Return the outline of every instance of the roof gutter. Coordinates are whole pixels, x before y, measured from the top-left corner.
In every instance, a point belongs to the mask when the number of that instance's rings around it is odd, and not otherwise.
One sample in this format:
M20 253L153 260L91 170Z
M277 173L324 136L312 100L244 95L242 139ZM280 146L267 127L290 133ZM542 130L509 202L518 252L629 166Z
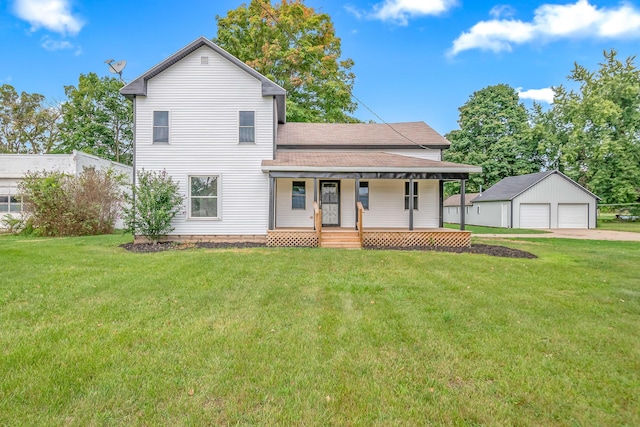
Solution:
M282 171L291 172L362 172L364 173L371 172L375 173L380 172L384 173L389 172L419 173L481 173L483 168L474 166L466 167L354 167L332 166L283 166L281 165L267 166L262 165L262 172L278 172Z

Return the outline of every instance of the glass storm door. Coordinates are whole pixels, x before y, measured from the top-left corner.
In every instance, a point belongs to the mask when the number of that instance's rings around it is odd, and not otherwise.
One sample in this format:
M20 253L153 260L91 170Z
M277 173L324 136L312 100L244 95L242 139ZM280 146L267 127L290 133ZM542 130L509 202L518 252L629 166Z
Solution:
M322 220L323 226L339 226L340 224L339 181L323 181L320 183L321 189L321 198Z

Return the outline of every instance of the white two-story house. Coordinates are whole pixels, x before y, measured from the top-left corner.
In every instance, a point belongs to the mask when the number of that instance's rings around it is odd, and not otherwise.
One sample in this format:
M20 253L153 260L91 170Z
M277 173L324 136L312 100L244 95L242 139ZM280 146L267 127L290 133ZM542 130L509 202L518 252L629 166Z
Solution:
M442 151L451 144L423 122L389 124L346 124L286 123L285 90L202 36L120 89L121 93L134 102L135 136L134 169L165 170L178 182L185 198L185 207L173 221L174 231L171 240L207 240L264 241L271 245L336 246L355 238L356 245L375 246L469 245L469 233L442 229L442 183L447 180L466 180L469 174L482 171L479 167L441 161Z

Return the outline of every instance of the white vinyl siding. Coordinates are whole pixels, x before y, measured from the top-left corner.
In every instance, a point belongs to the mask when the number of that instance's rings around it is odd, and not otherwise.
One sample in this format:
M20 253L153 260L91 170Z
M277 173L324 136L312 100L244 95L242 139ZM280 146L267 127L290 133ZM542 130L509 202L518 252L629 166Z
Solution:
M313 227L313 217L314 213L313 206L314 179L294 179L280 178L276 180L276 228L285 228L290 227L294 228L303 227ZM292 204L292 195L293 181L305 183L305 209L293 209Z
M202 47L148 81L147 96L136 96L136 168L148 170L165 170L178 182L182 195L188 197L188 176L198 171L214 171L221 176L219 213L220 221L187 221L188 212L187 199L184 207L172 222L175 229L172 233L178 235L265 235L268 229L269 177L261 169L261 160L272 158L273 152L274 117L272 97L263 97L261 82L206 47ZM158 110L170 110L170 144L152 145L152 112ZM239 111L255 111L255 144L239 144ZM201 66L201 56L209 56L208 66Z
M588 204L558 204L558 228L578 228L583 229L588 228Z

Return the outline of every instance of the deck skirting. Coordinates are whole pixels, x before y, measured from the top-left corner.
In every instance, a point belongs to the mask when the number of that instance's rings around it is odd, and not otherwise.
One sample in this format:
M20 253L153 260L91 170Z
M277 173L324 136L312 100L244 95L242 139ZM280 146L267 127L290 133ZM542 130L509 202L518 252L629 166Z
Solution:
M368 231L364 229L362 246L374 248L385 247L393 248L432 247L469 247L471 243L471 232L445 229L421 230L417 231L401 230L376 230ZM269 230L267 237L267 246L282 247L318 247L318 237L315 231L311 230Z

